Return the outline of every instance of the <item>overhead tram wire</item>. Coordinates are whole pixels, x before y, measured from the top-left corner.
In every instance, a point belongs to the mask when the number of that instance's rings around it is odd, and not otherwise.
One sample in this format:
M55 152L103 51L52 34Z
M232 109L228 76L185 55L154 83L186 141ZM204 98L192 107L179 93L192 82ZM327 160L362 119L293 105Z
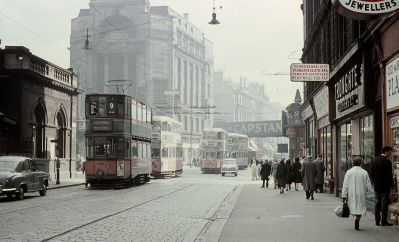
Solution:
M0 15L4 16L5 17L14 23L27 30L39 38L45 41L47 41L44 37L38 34L29 28L18 22L7 15L1 12L0 11Z

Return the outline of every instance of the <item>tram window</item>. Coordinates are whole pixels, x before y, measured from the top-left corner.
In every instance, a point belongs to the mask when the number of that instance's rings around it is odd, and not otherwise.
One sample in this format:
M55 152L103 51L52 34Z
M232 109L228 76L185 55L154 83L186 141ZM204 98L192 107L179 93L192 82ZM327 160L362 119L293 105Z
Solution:
M152 148L151 153L151 158L160 158L160 149L156 148Z
M152 113L150 108L147 108L147 120L150 124L152 121Z
M132 141L131 146L131 156L134 157L138 157L138 153L137 142L133 141Z
M141 158L143 157L143 144L139 142L137 143L138 157Z
M106 97L99 97L98 104L98 116L103 117L105 116L106 112Z
M182 148L176 148L176 157L182 157Z
M138 121L142 121L142 108L140 103L137 103L137 119Z
M151 144L148 144L147 142L147 158L150 158L151 150Z
M122 99L123 100L118 100L117 113L118 117L123 117L125 116L124 105L124 100Z
M132 100L131 107L131 117L133 120L137 120L137 110L136 101Z
M222 159L223 157L223 151L218 151L217 153L217 157L216 158L218 159Z
M126 100L126 104L125 108L127 113L124 115L126 118L130 118L131 116L131 111L132 111L130 107L131 105L131 100Z
M162 129L163 131L167 131L168 129L168 125L166 121L162 122Z
M162 148L162 157L168 157L168 152L167 148L163 147L165 148Z

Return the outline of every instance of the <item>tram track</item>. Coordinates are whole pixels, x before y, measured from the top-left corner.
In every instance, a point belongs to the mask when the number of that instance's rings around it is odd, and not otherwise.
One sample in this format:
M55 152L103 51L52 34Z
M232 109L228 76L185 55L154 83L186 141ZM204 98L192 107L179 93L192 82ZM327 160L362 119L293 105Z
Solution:
M71 200L82 199L80 198L85 198L97 195L98 194L90 194L88 195L72 197L68 199L61 199L53 202L49 202L43 203L33 206L31 206L15 210L4 212L0 212L0 215L4 215L13 213L18 212L24 211L25 210L29 210L35 208L44 207L49 205L53 205L54 204L67 202Z
M165 197L170 196L170 195L188 188L195 185L196 184L191 184L172 191L168 193L162 195L134 205L129 207L113 213L99 218L94 220L75 227L65 231L41 240L42 242L49 241L50 241L59 237L75 231L88 226L96 223L114 216L121 214L130 210L141 206L157 200Z
M233 189L227 194L214 213L209 217L211 218L203 218L209 221L204 225L204 226L200 232L197 236L194 241L196 242L205 241L205 236L209 229L218 218L219 215L228 201L232 198L234 194L237 190L238 189L238 185L235 185Z

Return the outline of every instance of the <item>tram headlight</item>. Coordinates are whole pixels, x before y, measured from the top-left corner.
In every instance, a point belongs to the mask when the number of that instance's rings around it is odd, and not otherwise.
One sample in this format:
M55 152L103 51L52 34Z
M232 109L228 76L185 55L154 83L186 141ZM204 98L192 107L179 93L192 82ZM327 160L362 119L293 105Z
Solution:
M100 169L98 171L97 169L96 175L99 176L104 176L104 171Z

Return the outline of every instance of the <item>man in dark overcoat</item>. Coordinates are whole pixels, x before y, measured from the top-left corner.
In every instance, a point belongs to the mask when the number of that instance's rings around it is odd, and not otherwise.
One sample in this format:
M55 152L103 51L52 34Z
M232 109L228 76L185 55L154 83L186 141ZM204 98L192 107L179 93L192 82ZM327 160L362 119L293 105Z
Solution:
M264 188L265 186L265 180L266 182L266 188L268 188L269 176L270 178L271 170L271 166L270 164L267 160L263 162L260 172L261 177L262 181L262 186L260 187Z
M394 148L388 146L384 146L381 151L381 155L374 159L371 164L371 179L374 185L375 196L377 201L375 205L375 221L377 226L381 225L384 226L392 226L392 224L387 221L388 206L390 202L390 192L394 187L394 183L392 169L392 162L388 159L392 152Z
M310 200L314 200L315 181L316 173L315 165L312 161L310 156L306 157L302 165L302 183L304 190L306 193L306 199L312 198Z
M278 164L276 174L276 178L278 182L278 186L280 189L280 194L283 193L287 182L288 176L288 168L284 161L284 159L281 159L280 163Z
M316 172L315 181L315 189L316 193L318 191L321 193L323 193L324 179L324 175L325 167L324 162L322 158L322 155L318 154L317 159L313 161L315 165Z

